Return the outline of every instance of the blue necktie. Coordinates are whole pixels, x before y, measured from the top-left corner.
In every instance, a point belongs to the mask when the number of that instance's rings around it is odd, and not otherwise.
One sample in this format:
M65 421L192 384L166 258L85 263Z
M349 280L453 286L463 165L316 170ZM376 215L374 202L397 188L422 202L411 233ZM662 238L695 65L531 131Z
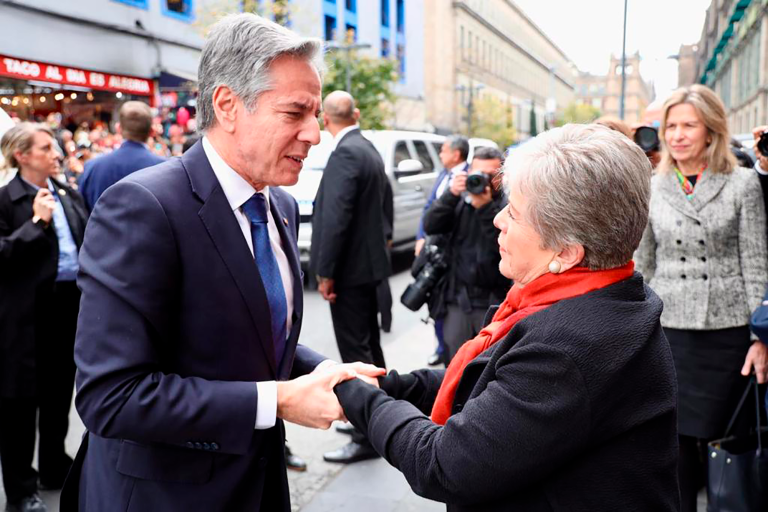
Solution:
M243 210L251 225L254 257L268 298L273 340L277 365L279 366L284 353L286 342L286 327L287 307L285 293L278 265L270 244L268 229L268 222L266 198L262 193L255 193L243 206Z

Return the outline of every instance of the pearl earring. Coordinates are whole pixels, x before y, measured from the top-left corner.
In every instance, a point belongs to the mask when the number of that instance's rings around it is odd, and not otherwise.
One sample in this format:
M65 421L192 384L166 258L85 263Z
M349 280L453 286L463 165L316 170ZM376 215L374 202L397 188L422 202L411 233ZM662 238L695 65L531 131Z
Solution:
M550 273L556 274L560 273L561 269L561 264L556 260L554 260L549 263L548 268Z

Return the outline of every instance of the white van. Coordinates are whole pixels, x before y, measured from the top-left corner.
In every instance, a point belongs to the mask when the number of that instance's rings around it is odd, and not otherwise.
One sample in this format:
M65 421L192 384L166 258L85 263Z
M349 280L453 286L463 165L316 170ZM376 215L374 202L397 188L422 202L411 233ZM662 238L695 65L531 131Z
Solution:
M395 250L413 247L420 218L435 180L441 169L439 152L446 137L430 133L392 130L363 130L362 134L370 141L382 156L386 173L393 190L394 216L393 243ZM333 137L326 131L322 131L320 143L310 149L296 185L282 188L295 197L298 203L301 217L298 242L302 267L306 267L310 255L313 204L323 172L333 147ZM475 146L488 146L497 147L495 143L487 139L470 139L470 156Z

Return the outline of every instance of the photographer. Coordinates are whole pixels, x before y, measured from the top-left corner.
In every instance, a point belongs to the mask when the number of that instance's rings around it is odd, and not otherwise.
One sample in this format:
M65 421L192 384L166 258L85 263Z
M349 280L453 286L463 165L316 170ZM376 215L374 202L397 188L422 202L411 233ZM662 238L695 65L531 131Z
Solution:
M763 194L763 202L768 212L768 125L763 125L753 129L753 136L756 142L754 148L756 160L754 167L757 172ZM763 150L767 151L764 154Z
M500 303L511 284L499 273L498 230L493 224L493 219L507 204L506 196L495 184L495 177L501 165L501 153L494 148L481 148L475 153L469 174L459 174L454 177L449 187L432 205L424 217L424 228L427 235L448 235L449 240L446 247L448 266L447 282L444 293L446 312L444 324L444 337L451 359L465 341L471 339L479 332L489 306Z

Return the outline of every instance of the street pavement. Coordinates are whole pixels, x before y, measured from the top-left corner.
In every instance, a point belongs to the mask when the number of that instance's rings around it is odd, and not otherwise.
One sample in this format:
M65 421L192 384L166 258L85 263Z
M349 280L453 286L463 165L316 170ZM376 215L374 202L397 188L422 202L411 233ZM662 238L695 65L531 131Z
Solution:
M367 461L346 466L327 463L322 460L322 453L335 449L349 441L349 437L331 430L314 430L291 424L286 424L288 443L294 453L307 461L309 469L302 473L288 471L291 492L292 510L304 512L347 512L364 510L368 512L436 512L445 510L445 505L422 498L413 493L402 475L382 459ZM407 371L423 367L434 348L433 328L420 320L426 316L424 310L417 314L408 310L399 303L399 298L405 288L412 280L407 270L400 270L390 281L394 301L392 329L390 333L382 333L382 343L388 368ZM305 291L305 314L300 342L338 361L339 356L334 337L329 308L316 291ZM84 428L73 406L70 417L70 428L66 443L67 451L74 456L80 443ZM59 492L40 492L51 512L58 512ZM409 262L401 257L395 260L396 269L407 269ZM5 495L0 481L0 510L5 508ZM706 511L705 499L700 496L699 512Z

